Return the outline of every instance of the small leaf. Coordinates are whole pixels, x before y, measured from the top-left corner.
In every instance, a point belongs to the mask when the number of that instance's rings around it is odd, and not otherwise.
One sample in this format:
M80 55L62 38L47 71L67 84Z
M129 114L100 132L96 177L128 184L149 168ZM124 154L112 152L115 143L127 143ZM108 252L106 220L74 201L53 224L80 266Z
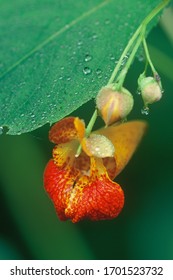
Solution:
M101 87L106 84L115 66L115 63L133 33L145 17L161 0L146 1L138 0L126 1L105 0L83 1L62 0L26 1L18 0L14 1L6 0L2 0L0 4L0 22L1 28L0 35L1 47L0 62L1 66L0 91L0 126L7 126L9 130L8 134L19 134L33 130L47 123L52 123L57 121L73 111L95 96Z

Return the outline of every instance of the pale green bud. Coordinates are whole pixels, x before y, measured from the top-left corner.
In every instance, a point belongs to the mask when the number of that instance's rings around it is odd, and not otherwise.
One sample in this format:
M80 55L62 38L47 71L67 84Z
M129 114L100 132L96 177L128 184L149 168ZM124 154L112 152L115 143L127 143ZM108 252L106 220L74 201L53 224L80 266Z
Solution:
M118 91L114 88L116 88L116 84L112 84L102 88L99 92L96 98L96 104L99 111L106 125L109 125L115 122L119 121L123 119L129 114L133 107L134 102L132 94L126 89L122 87L121 91Z
M138 82L139 86L139 90L141 91L142 98L144 102L145 105L151 104L160 100L162 96L162 91L161 87L157 81L156 81L154 77L145 77L143 78L139 78Z

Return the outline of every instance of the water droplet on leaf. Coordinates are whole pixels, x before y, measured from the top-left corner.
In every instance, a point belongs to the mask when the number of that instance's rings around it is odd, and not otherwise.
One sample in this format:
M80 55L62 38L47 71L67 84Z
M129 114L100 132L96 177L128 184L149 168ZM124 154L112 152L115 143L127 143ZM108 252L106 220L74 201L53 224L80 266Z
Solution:
M108 20L107 18L105 21L105 24L109 24L110 22L109 18Z
M98 35L95 33L93 33L92 38L93 40L97 39Z
M138 56L138 58L139 62L143 62L144 60L144 56L142 54Z
M87 75L91 73L91 69L88 67L84 67L83 72L86 76Z
M80 46L84 43L82 41L78 41L77 45Z
M87 55L86 53L85 58L84 60L87 62L91 60L92 58L92 56L88 54Z
M98 68L96 71L96 73L99 79L100 78L102 77L102 70Z
M114 61L115 60L115 56L113 55L111 55L110 58L111 61Z

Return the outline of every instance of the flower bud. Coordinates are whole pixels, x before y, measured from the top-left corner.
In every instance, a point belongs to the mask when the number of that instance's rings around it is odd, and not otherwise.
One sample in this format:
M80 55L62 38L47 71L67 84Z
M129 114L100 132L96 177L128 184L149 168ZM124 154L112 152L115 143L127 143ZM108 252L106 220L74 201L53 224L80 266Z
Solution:
M154 77L145 77L143 78L139 78L138 82L139 86L139 88L141 91L142 98L144 102L145 105L151 104L160 100L162 96L162 92L161 87L157 81L156 81Z
M114 89L116 86L116 84L112 85L111 85L103 87L98 94L96 98L96 104L99 111L106 125L109 125L120 120L124 118L129 114L133 107L134 102L132 94L126 89L122 87L121 91L116 91L118 90Z

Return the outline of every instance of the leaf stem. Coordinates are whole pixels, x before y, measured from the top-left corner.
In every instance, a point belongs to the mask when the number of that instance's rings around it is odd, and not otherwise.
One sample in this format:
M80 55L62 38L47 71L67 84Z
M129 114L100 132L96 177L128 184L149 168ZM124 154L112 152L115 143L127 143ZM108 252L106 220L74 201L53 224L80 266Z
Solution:
M143 36L144 34L143 30L145 30L147 25L170 1L171 0L164 0L150 12L142 22L135 32L132 37L129 41L122 54L116 66L113 71L111 76L107 84L108 85L112 83L115 79L120 69L124 59L127 55L133 45L134 45L135 41L141 32L142 32ZM138 50L134 51L134 49L133 49L131 54L129 58L131 62L129 66L127 67L129 68L137 51ZM139 41L141 42L143 38L140 35L140 40L136 43L137 45ZM132 54L133 52L134 57L131 56ZM125 75L124 67L123 69L125 76L127 73ZM135 46L134 48L136 48L136 44ZM127 64L128 61L125 63ZM121 76L121 73L120 74ZM124 78L125 80L125 77Z
M133 61L137 51L144 37L145 32L145 28L144 30L142 30L140 35L131 53L125 66L119 75L117 79L118 83L117 87L116 88L117 90L121 90L121 88L123 84L128 71Z
M134 43L135 40L139 34L141 30L141 26L139 26L135 33L134 33L132 37L129 41L122 54L110 78L107 85L111 84L114 80L117 74L118 73L121 66L125 57L126 57L131 47Z
M98 115L97 109L96 108L90 120L86 129L85 136L86 137L88 137L90 134L94 125Z
M149 52L145 38L143 38L143 45L146 57L147 61L149 64L153 73L154 76L157 72L151 60Z
M85 131L85 137L89 137L89 136L96 121L98 114L98 112L96 108L89 122ZM75 157L78 157L80 154L82 149L81 144L80 144L76 152Z

